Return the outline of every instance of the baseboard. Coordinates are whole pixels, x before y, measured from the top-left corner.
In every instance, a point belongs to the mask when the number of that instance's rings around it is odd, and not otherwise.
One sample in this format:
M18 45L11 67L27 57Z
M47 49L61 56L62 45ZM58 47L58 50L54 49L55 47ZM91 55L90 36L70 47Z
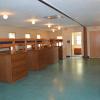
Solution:
M85 58L89 59L91 57L87 56L83 56L83 58Z
M65 57L69 57L71 56L67 56Z

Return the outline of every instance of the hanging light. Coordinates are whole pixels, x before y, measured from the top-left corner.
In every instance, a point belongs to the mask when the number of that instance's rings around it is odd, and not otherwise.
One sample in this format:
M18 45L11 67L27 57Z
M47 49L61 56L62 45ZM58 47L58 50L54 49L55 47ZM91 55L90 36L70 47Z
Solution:
M35 24L36 23L34 19L32 22L32 24Z
M44 24L48 26L48 28L51 28L53 25L53 23L46 23L48 24Z
M52 32L55 32L55 29L52 29Z
M33 25L37 23L37 22L41 20L38 19L36 18L33 18L25 20L25 22L31 22L32 25L33 23Z
M1 15L3 19L6 20L7 20L9 16L14 15L14 13L5 11L1 12L0 13L0 17Z
M52 25L50 24L48 24L49 29Z
M58 26L58 30L61 30L61 26Z
M3 15L3 19L7 20L8 19L8 15Z

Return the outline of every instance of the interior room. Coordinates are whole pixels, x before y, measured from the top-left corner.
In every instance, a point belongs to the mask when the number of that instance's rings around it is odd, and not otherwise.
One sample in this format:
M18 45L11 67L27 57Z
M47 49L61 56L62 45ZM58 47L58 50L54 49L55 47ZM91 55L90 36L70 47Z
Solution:
M69 0L1 0L0 3L0 100L100 100L100 18L99 20L100 14L100 0Z

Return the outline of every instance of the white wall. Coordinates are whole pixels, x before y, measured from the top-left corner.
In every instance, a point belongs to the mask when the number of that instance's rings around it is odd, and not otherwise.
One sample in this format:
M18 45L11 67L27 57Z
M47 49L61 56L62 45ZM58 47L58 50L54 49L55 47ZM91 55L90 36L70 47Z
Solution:
M83 28L81 27L70 27L72 28L67 28L63 30L63 35L64 47L63 45L64 50L63 51L66 56L72 56L71 52L72 54L71 49L72 51L72 32L82 32L83 34ZM70 41L70 43L67 43L67 41ZM83 54L83 49L82 51L82 56ZM83 45L83 43L81 44ZM82 46L82 47L83 47L84 46Z
M8 38L8 33L16 33L16 38L24 38L25 37L25 33L31 33L31 36L34 38L36 38L36 35L39 34L41 35L41 38L48 38L46 39L53 38L57 38L57 36L63 36L64 45L63 46L63 53L65 57L64 58L68 55L69 56L71 56L71 46L72 32L82 32L83 28L82 30L82 27L73 27L64 29L60 31L52 32L53 31L40 30L36 30L23 28L13 27L0 26L0 38ZM70 40L70 42L68 45L67 41Z
M31 36L34 38L36 38L36 35L39 34L40 34L42 38L44 38L48 37L48 32L44 30L36 30L23 28L16 27L12 27L0 26L0 38L8 38L8 33L16 33L16 38L24 38L26 33L31 33Z

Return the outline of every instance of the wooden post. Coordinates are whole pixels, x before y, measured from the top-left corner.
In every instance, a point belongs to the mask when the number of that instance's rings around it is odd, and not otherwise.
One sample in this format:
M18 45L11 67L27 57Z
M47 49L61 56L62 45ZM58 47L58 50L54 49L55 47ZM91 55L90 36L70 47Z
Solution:
M87 40L87 29L84 25L83 30L83 42L84 48L83 46L84 50L84 56L82 57L87 58L88 58L88 53Z

